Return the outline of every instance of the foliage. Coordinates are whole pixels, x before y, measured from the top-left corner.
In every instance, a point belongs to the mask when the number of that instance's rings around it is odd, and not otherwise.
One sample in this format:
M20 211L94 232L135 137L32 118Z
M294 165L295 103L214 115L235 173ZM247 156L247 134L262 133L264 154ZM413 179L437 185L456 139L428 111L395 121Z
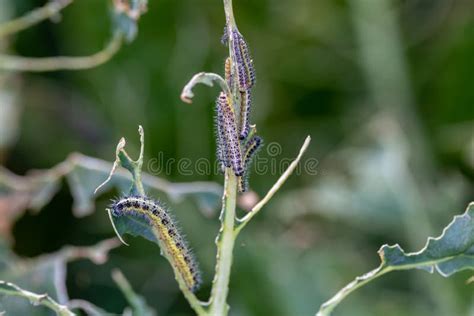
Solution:
M174 165L162 179L150 167L148 156L203 158L213 154L209 109L177 106L179 92L190 71L221 67L222 55L210 41L222 28L220 8L211 0L195 3L164 1L153 3L138 30L138 21L147 9L147 0L91 1L51 0L42 7L3 24L3 19L31 8L37 2L0 0L0 162L8 167L0 167L0 231L2 240L0 278L3 286L2 309L32 315L48 313L45 307L32 307L26 298L66 312L106 315L108 309L128 315L182 314L188 311L168 268L144 242L126 238L133 247L123 247L106 256L117 243L116 238L91 247L72 246L56 250L57 245L93 243L112 233L102 209L111 194L145 194L166 200L181 221L202 264L205 287L194 295L180 288L199 314L223 314L228 311L227 302L229 295L233 313L241 315L312 315L316 306L348 280L374 263L372 254L380 244L381 266L351 282L321 307L320 315L326 315L350 293L370 282L370 286L337 307L337 315L460 315L472 313L472 224L472 203L464 215L457 215L438 238L429 238L422 250L412 254L402 249L417 249L454 215L445 211L458 208L470 200L472 176L472 90L469 86L472 64L472 4L439 0L424 4L414 1L281 2L271 3L239 2L237 14L241 31L252 46L260 82L252 95L259 109L252 116L269 146L278 140L276 156L269 149L261 153L271 171L252 178L252 191L242 195L235 194L238 179L227 169L220 221L214 219L223 187L211 181L190 182ZM197 104L213 102L214 93L201 92L196 84L216 85L238 104L240 91L221 76L208 72L196 74L182 91L181 100L188 102L199 92ZM142 145L138 161L130 158L120 140L115 165L91 156L109 156L116 135L130 135L139 123L147 129L147 148ZM148 222L108 215L119 237L127 233L161 243ZM295 160L283 158L310 131L318 146L309 146L309 136ZM304 173L302 155L306 151L317 159L317 175ZM98 70L27 76L20 73L94 68L108 62ZM270 200L293 171L301 175L288 183L288 189ZM97 277L119 265L137 290L149 303L136 294L119 270ZM268 202L271 210L239 233ZM226 20L236 27L230 0L225 2ZM112 169L113 175L97 195L93 191ZM58 28L46 23L15 36L19 32L47 20L62 23ZM248 54L247 43L236 51L229 42L229 54ZM60 51L87 54L83 57L55 57ZM387 283L370 281L397 270L410 270L384 278ZM416 267L451 278L447 279L412 271ZM248 58L241 69L247 75L254 59ZM82 258L107 265L102 268L88 265ZM216 262L212 242L218 229ZM8 248L33 258L17 258ZM113 32L104 26L109 12ZM76 150L65 161L48 170L67 154ZM217 180L216 175L200 175L200 179ZM33 166L45 168L19 175ZM211 290L208 302L198 300ZM104 49L87 56L104 42ZM68 211L72 195L73 220ZM283 168L277 168L280 159L287 160ZM51 255L36 256L54 250Z

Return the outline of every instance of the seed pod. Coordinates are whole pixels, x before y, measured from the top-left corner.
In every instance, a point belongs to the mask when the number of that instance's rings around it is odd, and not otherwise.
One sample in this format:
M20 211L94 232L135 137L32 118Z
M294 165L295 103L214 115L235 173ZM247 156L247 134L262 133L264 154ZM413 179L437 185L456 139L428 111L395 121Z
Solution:
M236 30L232 30L232 49L235 60L237 80L239 85L239 90L243 92L250 89L255 83L256 77L252 59L246 42L242 35Z
M186 241L177 226L176 222L169 214L167 209L158 201L142 196L127 196L116 201L110 206L113 217L126 216L130 216L144 219L151 226L155 229L161 242L160 246L164 247L163 251L167 254L167 257L172 265L191 291L197 290L201 282L201 277L197 262L194 257Z
M241 93L240 120L240 124L239 137L242 141L243 140L247 137L250 131L250 124L249 119L251 108L251 91L249 90L247 90Z
M243 176L239 180L239 192L246 192L248 189L248 179L253 159L263 144L262 138L258 136L253 136L247 143L243 152L244 170Z

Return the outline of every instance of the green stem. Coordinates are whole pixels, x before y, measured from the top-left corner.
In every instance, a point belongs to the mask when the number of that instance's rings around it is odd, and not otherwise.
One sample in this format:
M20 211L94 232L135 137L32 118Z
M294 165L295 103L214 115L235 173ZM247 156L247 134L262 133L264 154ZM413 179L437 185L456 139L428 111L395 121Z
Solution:
M142 169L144 157L144 132L142 127L140 124L139 129L140 139L140 143L141 143L139 156L138 160L134 163L133 174L133 176L137 190L140 195L145 196L145 191L142 183L142 179L141 177L142 173Z
M62 70L77 70L93 68L98 66L110 60L119 50L122 44L123 36L121 32L116 32L110 40L106 47L101 51L89 56L79 57L67 57L63 56L51 57L36 58L16 56L6 55L0 55L0 70L31 72L44 72Z
M196 314L200 316L204 316L208 315L208 314L204 307L205 303L199 300L187 287L183 281L182 283L178 282L180 287L180 289L190 305L196 313Z
M362 276L358 277L353 281L347 285L329 300L324 303L320 308L316 316L329 316L334 308L347 296L354 291L375 279L391 271L390 267L385 267L382 265L377 268L367 273Z
M238 219L239 223L235 230L236 237L240 232L257 213L266 205L273 196L281 187L295 170L303 155L307 149L312 138L308 135L305 140L301 148L297 157L296 157L277 181L267 193L262 200L261 200L254 206L250 212L241 219Z
M237 192L237 178L230 169L226 169L225 183L221 216L221 227L220 232L216 240L217 247L216 268L215 275L211 292L210 307L209 315L213 315L218 316L227 315L229 308L226 301L229 289L229 285L230 275L233 257L233 250L236 237L234 233L235 212Z
M417 268L428 267L432 267L436 265L453 259L455 257L452 256L418 263L407 264L394 266L388 266L383 261L379 267L361 276L356 277L355 279L339 291L330 299L323 304L321 306L316 316L329 316L334 309L340 303L351 293L377 278L390 272L395 271L400 271L413 269Z
M29 12L23 16L13 20L4 23L0 25L0 38L8 35L13 34L28 28L42 21L52 17L59 13L63 9L72 3L72 0L55 0L57 1L52 1L42 7Z
M42 305L54 311L57 315L62 316L72 316L77 315L72 312L65 306L58 303L54 300L47 294L37 294L23 289L16 285L15 284L3 281L0 281L0 293L5 294L3 295L22 297L28 299L34 306Z
M222 316L227 315L229 308L227 304L227 298L229 290L230 275L233 257L233 252L236 236L234 232L234 227L236 215L235 208L236 210L237 187L238 183L237 178L231 169L227 167L225 174L224 193L222 199L222 210L220 215L221 225L220 231L216 240L217 250L215 273L211 293L209 315L216 316ZM232 6L232 0L223 0L225 15L228 28L235 28L235 21ZM233 104L237 104L235 97L238 94L235 87L230 87L234 100ZM231 41L229 39L229 56L232 56Z
M232 0L223 0L224 4L224 8L226 17L226 22L229 23L229 26L236 27L236 24L233 12Z

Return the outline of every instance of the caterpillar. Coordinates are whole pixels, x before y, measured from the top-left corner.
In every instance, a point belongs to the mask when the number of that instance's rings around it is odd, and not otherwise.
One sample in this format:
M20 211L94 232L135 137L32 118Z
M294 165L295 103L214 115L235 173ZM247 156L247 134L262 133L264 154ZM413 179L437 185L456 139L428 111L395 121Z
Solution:
M163 250L167 255L172 265L190 290L194 292L199 288L201 281L201 276L198 265L187 243L176 224L174 220L168 213L165 207L158 201L142 196L127 196L114 201L110 207L113 216L117 217L122 216L130 216L140 218L146 220L158 233L158 238L160 239Z
M244 38L237 30L232 30L232 50L235 57L237 79L239 87L239 90L243 92L248 90L255 84L256 78L255 72L252 59L249 51L248 46Z
M227 45L228 43L229 36L228 35L228 25L226 24L224 28L223 35L221 36L221 40L220 40L223 45Z
M250 124L249 119L251 107L251 101L252 103L250 89L247 90L241 93L241 97L240 116L240 130L239 137L242 141L243 140L247 137L250 131Z
M221 159L221 164L227 167L231 166L236 176L242 176L243 172L242 157L238 134L235 119L235 113L230 98L223 92L221 92L216 102L217 113L218 147L218 155L220 155L219 159Z
M232 65L231 58L229 57L227 57L225 63L225 78L227 85L231 88L233 84L231 67Z
M216 132L217 146L216 144L217 152L217 157L220 164L221 169L222 173L226 168L231 168L230 160L228 159L229 155L226 144L225 126L223 110L218 98L216 102L216 108L215 112L216 112L215 118Z
M244 162L244 171L243 175L239 178L239 192L246 192L248 189L248 177L253 159L263 144L262 138L258 136L253 136L246 144L244 150L243 154L244 154L243 158Z

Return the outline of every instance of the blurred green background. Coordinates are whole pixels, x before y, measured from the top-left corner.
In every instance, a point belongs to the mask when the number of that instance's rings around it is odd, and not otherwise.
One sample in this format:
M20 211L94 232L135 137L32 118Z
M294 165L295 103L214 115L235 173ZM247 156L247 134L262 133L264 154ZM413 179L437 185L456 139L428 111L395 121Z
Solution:
M461 214L473 196L474 168L474 2L466 0L319 0L267 1L233 0L236 19L251 48L257 72L252 118L267 145L276 142L282 149L277 157L263 149L259 155L277 161L294 157L307 134L313 138L305 159L316 158L317 174L305 172L291 178L274 199L239 238L235 252L230 295L231 315L313 315L321 304L356 276L378 266L377 250L383 243L399 243L407 251L419 251L428 236L438 235L454 215ZM197 87L193 105L184 104L179 98L182 87L198 71L222 72L227 49L219 43L224 24L222 2L214 0L150 1L148 11L140 20L137 39L124 47L111 61L93 70L11 75L2 84L2 97L14 106L2 106L0 163L20 176L31 169L48 169L64 160L72 151L112 161L117 140L125 136L134 153L138 151L137 125L143 125L146 135L146 160L159 157L197 160L202 157L214 160L213 106L217 88ZM82 260L69 265L67 284L71 298L83 298L111 312L120 313L127 304L110 277L111 268L120 267L133 286L161 316L193 314L174 282L172 272L154 244L139 238L128 238L131 246L112 250L108 263L98 266ZM334 315L474 315L474 285L465 282L473 273L466 270L448 279L421 271L391 273L355 293L340 305ZM76 219L71 212L72 199L66 183L41 213L25 213L12 228L14 252L25 258L59 250L64 245L89 245L114 235L104 209L117 191L99 196L94 214ZM25 56L88 55L103 47L111 33L109 1L80 0L64 10L59 23L46 22L10 38L8 51ZM193 200L169 204L180 221L202 267L205 282L197 296L208 297L215 256L214 238L219 228L217 216L202 216ZM0 11L18 16L46 2L39 0L1 0ZM205 180L222 183L222 175L184 174L173 167L170 173L158 175L174 182ZM278 177L279 171L252 175L251 188L261 197Z

